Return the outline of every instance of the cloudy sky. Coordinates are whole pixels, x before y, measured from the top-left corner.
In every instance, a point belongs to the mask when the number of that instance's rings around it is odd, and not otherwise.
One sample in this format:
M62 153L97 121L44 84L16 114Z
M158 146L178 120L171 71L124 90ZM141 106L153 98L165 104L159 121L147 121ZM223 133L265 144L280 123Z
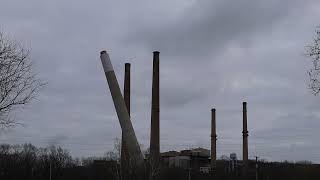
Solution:
M304 55L304 46L312 42L315 28L320 24L320 2L316 0L285 0L281 1L249 0L234 1L230 0L174 0L153 1L149 0L127 1L95 0L90 1L70 0L45 1L41 0L2 0L0 8L0 29L10 37L22 43L31 50L31 57L35 63L34 69L42 79L49 83L35 102L22 110L17 111L15 117L25 125L0 132L0 143L19 143L30 142L39 146L57 144L69 149L73 156L98 156L113 149L113 141L122 134L99 58L100 49L108 49L120 84L123 85L124 62L132 63L132 120L138 139L146 149L149 145L151 97L152 52L156 50L160 51L161 107L161 151L178 150L195 147L210 147L210 109L214 106L217 110L218 156L235 152L241 157L242 132L242 101L248 101L249 155L250 159L257 155L266 160L310 160L320 163L320 98L313 96L308 88L308 78L306 72L311 64Z

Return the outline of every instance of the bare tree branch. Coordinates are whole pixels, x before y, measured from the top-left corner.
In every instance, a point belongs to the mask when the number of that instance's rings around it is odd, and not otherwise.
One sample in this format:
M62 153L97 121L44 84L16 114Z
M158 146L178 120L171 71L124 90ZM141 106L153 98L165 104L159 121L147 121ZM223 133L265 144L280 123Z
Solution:
M30 103L35 98L39 91L45 84L39 79L37 79L36 74L34 74L32 70L33 66L31 59L29 58L30 52L21 45L5 37L3 33L0 32L0 127L5 127L5 128L14 126L18 124L16 120L9 115L17 108L22 107Z

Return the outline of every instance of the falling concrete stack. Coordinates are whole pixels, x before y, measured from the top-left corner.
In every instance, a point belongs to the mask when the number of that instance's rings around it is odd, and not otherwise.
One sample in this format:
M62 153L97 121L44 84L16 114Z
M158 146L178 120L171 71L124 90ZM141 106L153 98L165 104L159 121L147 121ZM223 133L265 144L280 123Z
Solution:
M137 166L143 165L144 161L143 155L140 148L138 141L135 134L125 102L120 90L119 85L110 60L108 53L105 51L101 51L100 53L100 57L111 94L117 114L119 121L123 134L123 140L124 138L126 144L125 145L128 151L131 160L133 160Z

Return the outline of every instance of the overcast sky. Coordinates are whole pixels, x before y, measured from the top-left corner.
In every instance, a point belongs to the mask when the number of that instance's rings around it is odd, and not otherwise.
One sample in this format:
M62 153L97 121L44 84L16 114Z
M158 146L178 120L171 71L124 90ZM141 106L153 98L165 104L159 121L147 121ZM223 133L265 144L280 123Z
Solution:
M304 55L304 47L311 42L316 28L320 23L320 0L243 0L239 1L225 0L169 0L155 1L147 0L129 1L93 0L89 1L71 0L56 0L52 1L36 0L2 0L0 8L0 29L10 37L22 43L31 50L31 57L35 64L34 71L49 84L39 95L37 100L25 109L17 111L15 117L25 125L8 130L1 130L0 143L19 143L30 142L38 146L57 144L69 149L73 156L99 156L113 149L113 140L121 135L121 131L99 57L100 50L107 49L109 53L118 78L119 84L123 86L124 62L131 62L132 90L132 120L139 141L145 149L149 146L151 97L152 52L156 50L160 51L160 97L161 151L182 149L196 147L210 148L210 109L214 106L217 110L217 156L234 152L242 159L242 101L248 101L249 155L250 159L256 155L266 160L310 160L320 163L320 98L312 95L308 87L307 69L311 64Z

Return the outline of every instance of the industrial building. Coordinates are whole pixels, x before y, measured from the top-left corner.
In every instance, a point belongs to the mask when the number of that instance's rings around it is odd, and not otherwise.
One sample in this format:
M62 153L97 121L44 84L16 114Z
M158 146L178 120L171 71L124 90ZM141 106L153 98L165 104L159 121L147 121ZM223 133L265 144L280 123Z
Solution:
M170 168L174 168L191 169L194 171L204 173L208 173L212 171L211 164L212 160L210 156L210 150L203 148L198 147L200 148L196 148L188 150L183 150L179 152L177 151L170 151L161 153L162 162L162 166ZM216 166L218 166L228 173L232 173L236 174L240 172L243 165L243 161L237 159L237 157L236 153L231 153L229 157L226 156L222 159L218 160L214 160L216 164Z
M200 167L209 167L210 155L210 150L202 148L198 148L187 150L183 150L179 152L175 151L172 151L161 153L161 157L164 165L168 167L176 167L186 169L190 168L197 169Z

